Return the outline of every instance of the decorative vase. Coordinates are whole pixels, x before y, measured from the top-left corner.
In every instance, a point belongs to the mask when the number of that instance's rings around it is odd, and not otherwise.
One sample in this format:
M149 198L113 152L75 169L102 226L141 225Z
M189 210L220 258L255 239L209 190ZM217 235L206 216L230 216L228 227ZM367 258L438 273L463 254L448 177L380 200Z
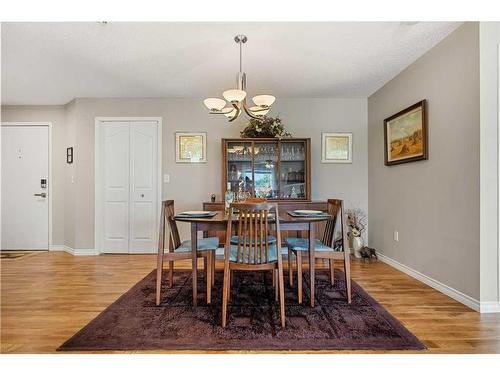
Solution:
M364 246L364 245L362 237L358 236L360 237L352 237L352 246L351 248L355 258L361 258L361 255L360 251Z

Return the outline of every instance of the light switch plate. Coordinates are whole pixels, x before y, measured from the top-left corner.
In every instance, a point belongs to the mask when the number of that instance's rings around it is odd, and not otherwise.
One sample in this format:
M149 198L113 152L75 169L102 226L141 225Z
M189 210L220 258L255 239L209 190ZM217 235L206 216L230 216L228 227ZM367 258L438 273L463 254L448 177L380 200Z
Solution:
M163 178L163 182L165 183L169 183L170 181L170 174L164 174Z

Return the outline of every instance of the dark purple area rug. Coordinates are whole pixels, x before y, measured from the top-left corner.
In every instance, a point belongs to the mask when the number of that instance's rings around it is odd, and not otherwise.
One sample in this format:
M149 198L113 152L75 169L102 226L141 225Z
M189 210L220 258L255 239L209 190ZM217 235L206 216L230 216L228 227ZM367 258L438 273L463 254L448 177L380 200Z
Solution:
M317 271L316 308L309 307L308 275L304 275L304 305L297 304L296 284L289 288L285 277L286 295L286 329L281 329L279 322L279 306L275 301L270 272L235 273L234 284L231 290L231 300L228 312L228 325L224 330L220 325L221 313L222 273L217 271L212 304L208 305L204 302L205 292L203 277L199 277L199 307L192 307L192 291L189 271L176 271L174 287L168 289L166 277L163 281L161 306L155 306L155 270L149 274L61 346L58 350L66 351L129 350L353 350L421 350L426 348L423 344L357 284L353 283L352 304L346 304L342 271L336 270L335 285L331 287L327 271Z

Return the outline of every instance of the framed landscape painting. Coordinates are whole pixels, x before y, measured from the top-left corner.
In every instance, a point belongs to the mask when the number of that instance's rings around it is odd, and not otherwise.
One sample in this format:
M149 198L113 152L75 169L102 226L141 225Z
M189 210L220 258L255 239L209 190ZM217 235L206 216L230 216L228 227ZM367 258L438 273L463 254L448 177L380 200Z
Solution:
M385 164L387 166L415 161L428 159L427 121L426 114L426 99L415 104L384 120L384 149Z
M352 133L322 133L322 163L352 163Z
M192 132L176 132L176 163L204 163L207 161L206 150L206 134L208 133L202 132L198 133Z

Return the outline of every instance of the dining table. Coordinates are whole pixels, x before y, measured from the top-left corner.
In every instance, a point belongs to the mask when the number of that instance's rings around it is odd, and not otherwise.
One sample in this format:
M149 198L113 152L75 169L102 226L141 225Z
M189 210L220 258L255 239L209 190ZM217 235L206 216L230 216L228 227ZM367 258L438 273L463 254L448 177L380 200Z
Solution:
M317 223L328 220L332 217L326 214L318 215L293 215L286 211L282 212L278 211L280 226L281 230L295 231L299 232L304 231L308 231L309 247L309 262L310 284L310 306L314 308L315 294L315 251L316 229ZM229 214L218 210L216 214L210 217L201 217L182 215L175 215L173 219L179 222L190 223L191 231L192 276L193 298L193 305L197 307L197 269L198 265L197 248L198 233L212 231L225 231L227 227L227 223L229 219ZM236 222L238 217L232 214L231 221ZM274 221L274 217L270 217L269 221Z

